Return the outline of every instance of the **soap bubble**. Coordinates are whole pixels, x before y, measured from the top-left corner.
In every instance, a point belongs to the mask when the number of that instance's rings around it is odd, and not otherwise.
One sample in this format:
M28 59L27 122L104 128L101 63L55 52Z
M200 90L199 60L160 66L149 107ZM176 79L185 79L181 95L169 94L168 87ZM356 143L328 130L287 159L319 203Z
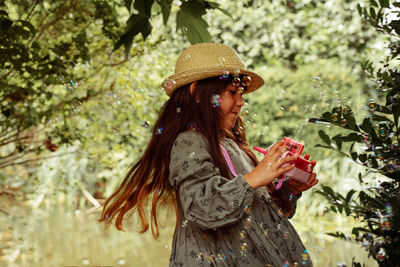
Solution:
M91 262L87 259L83 259L82 262L83 265L87 265Z
M349 106L345 106L347 107L343 108L343 114L347 114L351 113L351 108Z
M243 94L243 93L245 90L245 88L241 86L238 87L238 92L239 94Z
M251 85L251 81L252 81L250 76L244 76L242 79L242 85L248 87Z
M182 222L182 227L186 227L188 223L188 222L189 221L185 220L183 221Z
M229 71L224 71L220 74L219 78L222 80L224 80L228 79L229 75Z
M283 234L284 239L288 239L289 238L289 234L288 231L285 231Z
M190 130L197 130L197 126L195 122L190 122L187 124L187 128Z
M186 54L183 58L183 61L186 62L190 60L191 56L190 54Z
M177 114L181 113L182 109L181 107L177 107L175 111L176 111Z
M118 265L125 265L126 261L124 259L120 259L118 262Z
M336 113L332 113L331 117L334 122L337 122L339 119L339 114L335 112Z
M241 82L240 78L239 77L235 77L232 81L232 84L235 86L239 86Z
M381 247L377 253L376 257L378 261L382 261L386 260L388 256L387 257L386 249L382 247Z
M382 126L380 127L378 133L379 131L379 136L382 137L386 137L387 133L386 128Z
M323 82L320 77L316 76L312 78L311 81L311 86L315 89L320 89L323 83Z
M224 65L226 61L224 57L218 57L217 60L217 65L219 66L223 66Z
M179 28L178 32L183 35L185 35L186 34L188 30L187 27L183 26Z
M176 81L174 79L168 78L163 81L162 86L165 90L169 91L173 90L176 84Z
M211 103L214 108L218 108L220 106L221 100L220 95L218 94L213 94L211 97Z
M161 135L163 133L163 129L164 128L160 127L156 129L156 135Z

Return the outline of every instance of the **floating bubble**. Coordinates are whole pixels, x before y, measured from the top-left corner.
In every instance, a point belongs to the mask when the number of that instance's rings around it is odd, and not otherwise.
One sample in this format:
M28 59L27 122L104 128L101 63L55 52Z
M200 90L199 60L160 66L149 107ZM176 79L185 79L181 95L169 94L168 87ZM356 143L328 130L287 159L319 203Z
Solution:
M245 75L242 79L242 85L246 87L249 87L251 85L251 81L252 81L251 77L246 75L246 77Z
M83 265L87 265L91 262L87 259L83 259L82 262Z
M386 260L388 256L387 255L385 248L381 247L377 253L376 257L378 261L382 261Z
M218 57L217 60L217 65L219 66L223 66L224 65L226 61L224 57Z
M221 80L225 80L229 78L229 71L223 71L219 77Z
M189 158L194 158L195 154L195 152L190 152L189 154Z
M341 106L337 106L333 108L334 112L339 113L342 111L342 107Z
M334 122L337 122L339 119L339 114L335 112L336 113L332 113L331 117Z
M378 131L379 132L379 136L382 137L386 137L387 133L386 128L382 126L381 126Z
M187 227L188 223L188 222L189 221L185 220L183 221L182 222L182 227Z
M345 127L347 126L347 120L343 118L340 123L340 126Z
M287 231L286 230L283 234L284 239L288 239L289 237L289 232Z
M382 231L383 230L384 231L389 230L391 229L390 222L388 219L389 218L384 218L386 219L381 219L380 227Z
M238 87L238 92L239 94L243 94L243 93L245 90L245 88L241 86Z
M240 239L241 239L245 238L245 234L244 231L242 231L239 233Z
M214 108L218 108L220 106L221 100L220 96L219 94L215 94L211 96L211 103Z
M163 129L164 128L160 127L156 129L156 135L161 135L163 133Z
M247 255L247 245L246 243L242 243L240 246L240 251L242 256L246 257Z
M118 265L125 265L126 261L124 259L120 259L118 262Z
M187 128L190 130L197 130L197 126L195 122L190 122L187 124Z
M305 249L301 256L303 261L302 263L305 264L309 261L309 257L307 249L306 251Z
M232 84L235 86L240 86L241 81L239 77L235 77L232 81Z
M169 91L173 90L176 84L176 81L174 79L168 78L163 81L162 86L165 90Z
M371 99L369 103L368 102L368 107L370 110L371 111L375 111L377 107L377 104Z
M322 85L323 83L321 78L317 76L316 76L312 78L311 81L312 87L315 89L319 89Z
M168 249L169 245L168 247L168 244L164 243L163 246L165 249Z
M183 35L186 34L188 30L187 27L183 26L179 28L179 33Z
M177 114L181 113L182 109L181 107L177 107L175 111L176 111Z
M343 114L350 114L351 112L351 108L348 106L347 106L343 108Z
M185 56L184 54L183 61L185 62L189 61L191 57L191 55L190 54L186 54Z
M148 128L149 127L149 123L150 122L146 121L142 123L142 127Z
M289 198L289 200L292 200L294 195L293 193L290 193Z
M281 111L284 111L285 109L282 105L280 108Z

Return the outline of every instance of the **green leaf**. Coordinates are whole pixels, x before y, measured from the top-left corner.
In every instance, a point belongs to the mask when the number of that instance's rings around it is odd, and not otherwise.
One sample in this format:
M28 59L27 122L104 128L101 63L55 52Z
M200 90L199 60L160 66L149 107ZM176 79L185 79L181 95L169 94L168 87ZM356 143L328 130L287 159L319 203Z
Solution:
M331 197L336 199L335 194L332 188L328 186L322 186L323 191L330 195Z
M381 202L375 198L374 198L370 196L366 195L366 199L371 205L372 206L373 206L379 209L384 209L385 207L385 205Z
M388 8L389 6L389 1L387 0L379 0L380 6L383 7Z
M363 163L365 163L367 159L367 155L365 154L359 154L358 156L359 160Z
M394 29L396 33L400 35L400 20L392 20L388 25Z
M139 15L145 16L149 18L150 18L151 14L151 8L154 2L154 0L135 0L134 4L134 8L139 12Z
M342 140L338 139L335 140L335 141L339 151L342 149Z
M211 8L220 10L222 13L232 18L231 14L225 9L221 8L220 5L220 4L214 2L204 1L205 5L206 3L206 8Z
M328 145L332 144L331 143L331 141L329 137L323 130L319 130L319 132L318 132L321 139Z
M370 10L370 15L374 20L376 17L376 12L374 8L372 7L371 6L369 12Z
M128 10L130 12L131 12L131 8L132 0L124 0L125 6Z
M345 200L346 203L349 203L350 200L353 195L356 191L353 189L351 189L347 194Z
M176 19L177 23L177 31L185 27L187 28L186 34L188 39L191 44L206 42L210 42L211 36L207 29L208 25L206 21L201 17L206 13L205 6L198 2L194 0L190 0L181 4L179 12L178 10Z
M365 131L365 132L370 134L374 133L374 131L371 123L369 119L368 118L364 118L363 122L360 126L361 129Z
M137 34L141 33L144 40L151 33L152 27L151 25L148 17L143 16L136 14L132 14L128 20L127 23L127 30L120 38L116 43L114 46L114 51L118 49L123 45L125 46L125 54L127 58L128 58L130 51L132 45L133 39Z
M362 8L360 4L357 4L357 9L360 16L362 15Z
M369 0L372 6L377 7L378 7L378 5L376 1L374 0Z
M161 7L162 10L163 20L164 25L166 25L170 15L171 11L171 6L172 0L161 0L159 3Z
M391 122L392 121L388 118L383 116L378 116L380 115L373 114L372 120L373 119L375 121L387 121Z

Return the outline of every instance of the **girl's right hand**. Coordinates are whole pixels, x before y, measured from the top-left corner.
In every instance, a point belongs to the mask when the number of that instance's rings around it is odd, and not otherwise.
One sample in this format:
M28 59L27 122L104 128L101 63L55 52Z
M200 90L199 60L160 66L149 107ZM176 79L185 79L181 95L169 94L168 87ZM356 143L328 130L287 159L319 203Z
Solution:
M252 171L247 174L243 176L244 178L252 188L256 189L262 186L265 186L269 184L286 172L289 171L295 167L293 163L289 166L281 168L283 164L296 160L297 156L286 157L282 159L279 158L284 152L288 150L288 147L282 146L284 142L283 141L279 141L272 146L264 157L261 161Z

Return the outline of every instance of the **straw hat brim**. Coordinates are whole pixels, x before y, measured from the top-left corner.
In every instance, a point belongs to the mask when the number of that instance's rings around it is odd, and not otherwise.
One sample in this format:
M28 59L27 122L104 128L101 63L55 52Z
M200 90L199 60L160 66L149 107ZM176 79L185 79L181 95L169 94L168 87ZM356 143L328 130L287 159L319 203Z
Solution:
M243 94L252 92L258 89L263 86L264 80L260 76L253 72L247 70L241 69L237 69L229 67L205 67L201 68L198 68L173 74L166 79L170 81L174 81L174 86L170 90L166 91L167 95L171 96L172 92L176 89L182 86L192 83L192 82L208 78L219 76L223 74L227 71L231 74L240 74L247 75L251 77L251 84L247 88L247 89Z

